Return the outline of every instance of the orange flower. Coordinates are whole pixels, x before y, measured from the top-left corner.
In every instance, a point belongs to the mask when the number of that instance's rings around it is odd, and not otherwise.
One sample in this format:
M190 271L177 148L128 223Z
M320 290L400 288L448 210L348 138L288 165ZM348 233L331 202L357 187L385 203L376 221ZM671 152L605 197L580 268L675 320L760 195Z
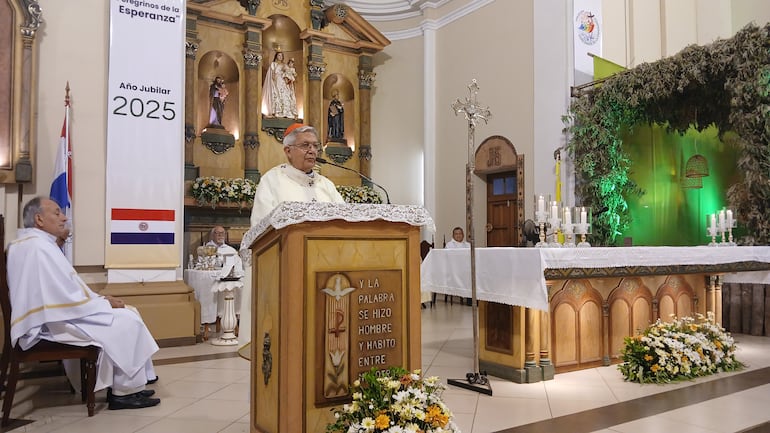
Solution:
M437 405L433 405L429 407L425 417L425 421L436 427L444 427L448 422L448 415L444 414L441 410Z
M647 354L644 355L644 360L649 362L650 361L654 358L651 355Z
M655 373L661 368L658 364L654 364L651 368L651 371Z
M384 414L383 414L376 416L375 423L375 427L378 429L382 430L387 429L390 425L390 420L388 416Z

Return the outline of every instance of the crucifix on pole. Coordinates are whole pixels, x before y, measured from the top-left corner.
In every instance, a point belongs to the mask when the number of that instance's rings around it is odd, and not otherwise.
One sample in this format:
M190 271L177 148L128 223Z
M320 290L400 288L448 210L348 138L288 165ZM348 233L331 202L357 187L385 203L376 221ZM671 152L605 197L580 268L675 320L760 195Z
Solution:
M468 156L466 167L466 210L467 238L470 245L471 292L473 322L473 371L466 374L466 379L448 379L449 384L492 395L492 391L485 373L483 375L479 370L479 347L478 314L476 281L475 238L473 220L473 173L475 169L475 129L478 122L482 119L486 124L491 115L490 110L486 107L482 107L478 104L477 97L479 87L475 78L468 87L470 95L462 102L458 97L452 105L455 114L463 114L468 123L468 140L467 144Z

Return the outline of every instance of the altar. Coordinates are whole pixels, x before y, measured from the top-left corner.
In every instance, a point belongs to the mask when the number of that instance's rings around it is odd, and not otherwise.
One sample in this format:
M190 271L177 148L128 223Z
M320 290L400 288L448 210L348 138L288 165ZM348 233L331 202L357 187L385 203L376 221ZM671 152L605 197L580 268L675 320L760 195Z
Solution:
M713 312L717 323L721 323L722 298L721 288L724 277L736 273L770 270L770 247L720 247L692 247L544 248L476 248L477 297L479 301L479 363L482 371L518 382L535 382L551 378L555 372L586 368L618 362L624 338L660 318L666 320L672 315L681 316ZM428 255L421 266L421 290L470 297L470 250L434 249Z

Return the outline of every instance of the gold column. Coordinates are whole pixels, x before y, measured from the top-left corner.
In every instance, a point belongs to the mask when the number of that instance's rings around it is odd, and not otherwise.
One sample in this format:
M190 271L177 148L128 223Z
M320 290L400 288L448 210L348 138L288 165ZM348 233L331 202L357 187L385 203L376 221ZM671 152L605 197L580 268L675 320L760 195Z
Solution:
M526 373L525 383L533 383L543 381L542 369L537 365L537 355L539 355L540 343L540 315L539 311L529 308L525 308L525 320L526 324L525 335L525 358L524 369Z
M323 100L322 77L325 71L326 65L323 61L323 41L319 38L312 36L306 39L308 56L308 93L306 99L307 103L304 110L304 123L316 127L319 131L323 131L323 121L324 117Z
M258 168L259 131L259 123L261 103L261 89L262 89L260 64L262 59L261 52L262 47L261 40L261 32L259 27L247 24L245 38L243 54L245 82L245 99L244 103L245 121L245 129L243 137L245 170L244 177L258 182L261 175Z
M712 274L709 278L709 283L707 288L706 299L706 312L708 313L709 311L713 312L716 317L716 310L715 312L716 304L716 284L717 276Z
M194 110L195 104L195 64L196 56L200 41L197 37L197 15L188 10L186 26L186 41L185 48L186 52L185 63L185 120L184 133L185 137L184 154L185 167L184 174L184 180L194 180L198 175L198 167L194 166L193 147L196 136L195 119L195 114Z
M41 11L36 2L29 4L25 12L25 21L20 27L22 38L21 73L21 100L19 120L20 135L19 150L19 156L15 163L15 181L19 183L33 181L33 166L31 158L33 145L36 141L37 131L32 127L35 123L33 119L36 111L35 107L36 81L32 78L37 75L37 62L38 58L35 37L41 22Z
M715 323L720 326L722 325L722 288L723 282L722 273L715 276L715 280L714 299L715 299L714 308Z
M366 176L371 176L371 172L370 161L372 157L371 148L371 87L376 75L372 70L372 55L361 55L359 58L359 74L358 72L359 85L360 137L358 145L360 162L360 171Z
M550 315L548 311L540 311L540 343L539 364L542 370L542 380L551 380L554 378L555 368L550 359L550 345L551 340L550 329ZM550 301L550 295L553 283L546 280L547 291Z

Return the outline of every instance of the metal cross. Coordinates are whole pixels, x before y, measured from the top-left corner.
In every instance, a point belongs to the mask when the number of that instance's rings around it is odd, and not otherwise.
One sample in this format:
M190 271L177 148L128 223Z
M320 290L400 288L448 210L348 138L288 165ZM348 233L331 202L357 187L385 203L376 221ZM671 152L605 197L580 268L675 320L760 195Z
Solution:
M465 376L471 387L470 389L491 394L491 389L485 374L479 372L479 342L477 292L476 281L475 242L473 218L473 174L475 162L475 139L474 135L477 122L484 119L485 125L491 116L490 109L478 105L477 96L479 87L475 78L469 86L469 96L462 103L458 97L452 105L455 115L463 113L468 123L468 161L466 165L466 221L467 227L466 236L470 244L471 296L473 319L473 340L474 344L473 371ZM450 379L449 383L465 387L461 382ZM475 386L486 386L490 391L483 390Z
M488 107L482 107L478 105L477 96L479 89L476 79L473 79L470 85L468 85L469 93L469 97L465 97L465 102L461 102L459 98L452 104L452 108L455 112L457 114L463 113L469 122L469 127L474 129L479 119L484 120L485 124L491 116L491 113Z

